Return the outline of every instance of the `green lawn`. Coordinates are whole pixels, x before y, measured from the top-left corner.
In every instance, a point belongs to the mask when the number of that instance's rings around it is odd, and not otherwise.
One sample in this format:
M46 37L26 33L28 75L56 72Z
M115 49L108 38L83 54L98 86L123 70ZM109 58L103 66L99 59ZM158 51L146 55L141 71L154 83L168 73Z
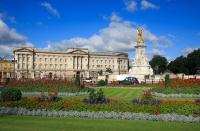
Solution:
M112 87L114 88L102 88L103 92L104 92L106 97L109 98L118 98L130 101L131 100L138 98L142 98L141 97L143 93L143 91L150 89L151 88L145 87L136 87L130 88L126 87L122 88L116 88ZM199 98L173 98L168 97L170 98L165 97L167 98L159 97L154 97L157 99L175 100L194 100ZM98 90L98 89L99 88L95 89ZM84 96L83 96L81 97L86 97Z
M118 98L126 100L131 100L136 98L140 98L142 95L144 90L148 90L150 88L103 88L103 92L104 92L106 97L111 98Z
M21 116L0 116L0 130L3 131L53 131L57 130L62 131L111 131L134 131L132 130L139 131L152 131L150 130L157 131L188 131L196 131L200 130L200 124L198 123L188 123L168 122L146 121L140 121L118 120L104 120L84 119L62 118L45 117Z
M120 88L110 87L108 88L101 88L105 94L106 98L114 98L121 99L125 100L130 101L134 99L138 99L142 97L143 91L150 89L151 88L145 87L134 87L132 88L128 87ZM154 97L157 99L174 100L187 100L192 101L197 99L199 98L178 98L180 97L175 98L165 97L167 98L159 97ZM82 96L78 96L66 97L64 98L80 98L82 99L89 96L87 95L80 95ZM99 88L95 88L93 89L99 90L100 88Z

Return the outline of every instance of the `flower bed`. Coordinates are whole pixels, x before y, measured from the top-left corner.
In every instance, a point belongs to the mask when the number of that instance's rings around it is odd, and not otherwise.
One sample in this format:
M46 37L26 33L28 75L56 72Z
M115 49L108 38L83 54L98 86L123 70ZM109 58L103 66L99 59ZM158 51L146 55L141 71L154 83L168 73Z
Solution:
M20 89L21 91L28 92L46 92L53 87L57 87L59 90L59 92L86 92L90 89L86 87L84 88L79 88L75 87L74 83L73 81L63 80L58 80L42 79L37 80L31 79L27 80L14 80L10 81L8 85L6 86L8 87Z
M200 79L192 78L188 79L184 79L174 78L175 79L171 79L171 87L177 88L178 87L200 87Z
M154 115L147 113L140 113L122 112L113 112L115 111L109 112L104 112L100 111L96 112L92 111L93 112L87 111L62 111L38 109L36 110L29 110L25 108L14 108L4 107L0 107L0 114L22 115L37 116L59 117L70 117L83 118L102 119L118 119L137 120L145 120L164 121L169 121L188 122L200 122L200 117L187 116L174 114L164 114Z
M75 111L104 111L113 112L111 111L120 112L132 112L136 113L140 112L154 114L162 114L175 113L181 115L187 115L187 116L191 115L196 116L200 116L200 103L189 101L175 101L167 100L169 101L164 100L160 100L160 103L158 104L142 105L144 104L135 104L119 99L110 99L109 103L97 104L85 104L82 99L76 98L65 99L58 101L54 102L50 102L46 101L42 102L38 101L34 98L23 98L22 100L18 101L14 101L0 102L0 106L11 107L22 107L31 110L41 109L52 110L57 110L70 111L68 110Z

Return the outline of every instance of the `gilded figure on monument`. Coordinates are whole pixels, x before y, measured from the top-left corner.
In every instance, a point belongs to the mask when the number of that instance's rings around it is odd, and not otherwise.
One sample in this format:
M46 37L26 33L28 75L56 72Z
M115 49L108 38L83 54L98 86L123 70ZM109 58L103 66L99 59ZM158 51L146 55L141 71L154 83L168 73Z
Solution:
M140 44L144 43L144 41L142 36L142 32L143 30L138 28L137 31L138 32L137 43Z

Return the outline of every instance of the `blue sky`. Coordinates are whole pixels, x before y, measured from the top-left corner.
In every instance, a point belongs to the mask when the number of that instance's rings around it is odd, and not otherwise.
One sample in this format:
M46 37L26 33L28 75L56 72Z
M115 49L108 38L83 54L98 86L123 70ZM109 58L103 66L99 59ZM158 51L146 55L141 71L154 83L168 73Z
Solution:
M120 51L129 52L131 58L134 54L134 46L136 39L136 28L139 27L144 29L144 36L146 45L148 46L147 53L150 58L156 54L164 55L170 60L178 56L187 54L193 50L200 47L200 19L199 15L200 11L200 0L118 0L40 0L0 0L0 48L1 52L0 55L4 56L12 52L12 49L16 46L34 46L40 48L61 50L70 47L85 47L95 51Z

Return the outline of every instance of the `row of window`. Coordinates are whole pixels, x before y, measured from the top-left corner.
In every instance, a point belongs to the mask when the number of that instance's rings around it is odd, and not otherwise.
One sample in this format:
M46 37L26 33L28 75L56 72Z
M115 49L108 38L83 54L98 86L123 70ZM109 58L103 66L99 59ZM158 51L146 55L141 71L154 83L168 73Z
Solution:
M65 65L61 64L48 64L50 65L46 64L42 65L44 64L37 64L39 65L35 65L35 69L64 69L68 68L68 66L66 63ZM112 65L103 65L105 66L101 65L92 65L92 69L98 69L109 68L114 69L115 67L114 65L110 66ZM32 65L30 64L26 65L25 63L21 64L18 64L18 69L25 69L29 68L28 69L32 68ZM119 68L120 67L120 69L127 69L127 66L125 66L121 65L121 66L118 66L118 70Z
M92 68L95 69L106 68L115 69L115 66L114 65L110 66L112 65L92 65ZM118 70L120 66L120 69L127 69L127 66L121 66L123 65L119 66L118 65Z
M96 63L95 62L98 64L115 64L115 60L98 60L92 59L92 63ZM127 60L120 60L120 64L127 64Z

